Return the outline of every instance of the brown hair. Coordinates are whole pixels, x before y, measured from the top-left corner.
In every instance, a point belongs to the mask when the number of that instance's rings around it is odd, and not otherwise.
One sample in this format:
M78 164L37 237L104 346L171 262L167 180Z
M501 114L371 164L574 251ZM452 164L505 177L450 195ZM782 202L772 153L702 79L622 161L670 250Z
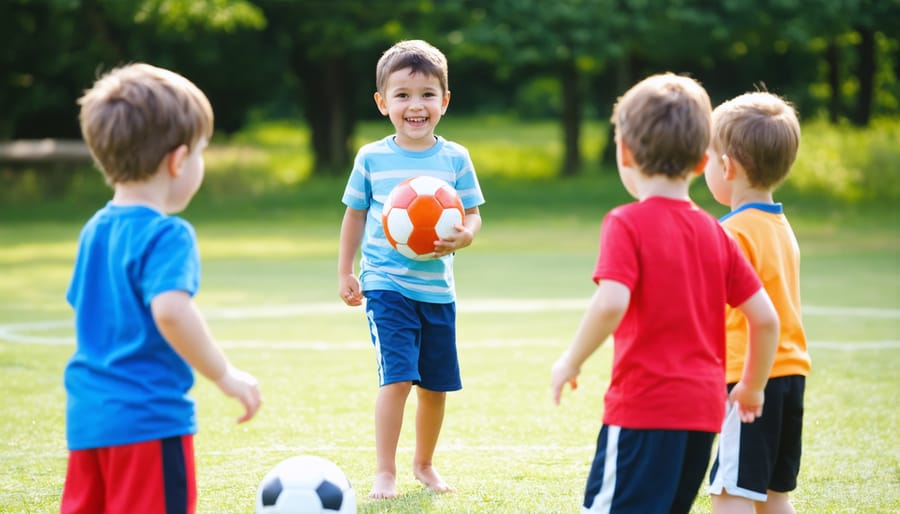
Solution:
M181 145L193 146L203 137L210 138L213 131L213 112L207 97L196 85L177 73L143 63L135 63L114 69L100 77L78 101L81 108L79 119L83 136L97 164L109 184L145 180L155 174L165 155Z
M713 112L713 125L712 148L717 153L723 153L738 161L746 172L749 184L753 187L771 189L781 183L788 174L796 158L800 142L800 127L796 112L790 104L775 94L764 92L753 92L743 94L718 106Z
M703 87L692 78L666 73L649 76L631 88L615 104L611 120L615 126L618 137L629 147L641 172L647 175L661 174L671 177L685 176L700 163L709 144L711 120L711 104L707 93Z
M430 44L422 40L407 40L398 42L386 51L379 60L376 67L376 87L378 91L383 93L388 78L393 72L407 68L411 69L410 74L420 73L438 78L443 92L448 92L448 67L447 60L442 52Z

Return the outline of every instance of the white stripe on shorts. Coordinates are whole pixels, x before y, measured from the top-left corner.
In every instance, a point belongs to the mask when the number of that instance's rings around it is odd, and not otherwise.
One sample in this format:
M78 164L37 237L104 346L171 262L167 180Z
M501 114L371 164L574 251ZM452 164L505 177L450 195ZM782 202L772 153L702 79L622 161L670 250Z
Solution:
M604 466L604 473L601 488L596 495L590 508L582 507L582 514L608 514L610 511L616 484L618 443L621 427L610 425L608 428Z
M718 447L717 451L718 467L712 479L708 490L709 494L716 495L727 493L733 496L747 498L754 501L767 501L767 495L737 486L739 470L742 422L739 415L736 403L730 403L727 407L726 414L718 440Z
M380 340L374 318L374 312L371 310L367 310L366 312L369 323L370 330L373 341L377 366L377 370L379 382L379 386L384 386L384 363L381 350Z

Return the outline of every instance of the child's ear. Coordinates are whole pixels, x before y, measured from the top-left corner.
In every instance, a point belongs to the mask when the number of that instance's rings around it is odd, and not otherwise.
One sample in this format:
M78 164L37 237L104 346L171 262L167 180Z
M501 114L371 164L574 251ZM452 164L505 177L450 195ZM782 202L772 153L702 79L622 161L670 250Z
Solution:
M707 152L704 152L700 160L693 170L692 169L692 174L696 175L700 175L704 174L705 169L709 159L709 156Z
M628 167L630 168L635 166L634 158L629 146L620 138L616 136L615 140L618 150L620 157L620 162L623 167Z
M170 176L174 178L180 176L182 165L189 152L187 145L182 144L167 154L165 158L166 169Z
M451 94L449 90L444 93L442 100L441 111L441 115L445 114L449 104Z
M376 91L374 94L374 100L378 108L382 115L388 115L387 105L386 104L386 100L380 92Z
M723 162L723 175L726 181L734 180L737 170L736 166L738 162L726 154L722 154L721 158Z

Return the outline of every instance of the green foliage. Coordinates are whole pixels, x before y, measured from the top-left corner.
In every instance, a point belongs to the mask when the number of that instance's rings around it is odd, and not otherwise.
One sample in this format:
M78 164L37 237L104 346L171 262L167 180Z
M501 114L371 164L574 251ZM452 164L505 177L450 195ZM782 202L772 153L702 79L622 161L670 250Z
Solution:
M814 192L851 202L879 202L890 203L900 201L900 153L898 145L900 138L900 121L880 119L874 121L871 127L864 129L848 125L835 126L822 121L807 122L802 128L801 148L788 182L790 187L801 191Z
M239 28L263 29L267 22L261 10L250 2L242 0L144 0L134 15L134 20L139 23L156 23L161 29L182 32L199 27L233 33Z
M260 203L276 212L301 202L325 209L340 209L339 196L349 171L327 180L313 178L313 161L309 146L310 132L299 122L284 121L252 124L232 136L217 136L206 153L207 176L194 204L217 209L220 216L260 209ZM900 197L900 120L879 119L869 128L833 125L815 120L804 123L800 153L791 175L775 197L821 211L830 209L869 208L869 204L896 210ZM607 122L590 121L583 131L584 149L590 163L582 180L560 179L557 168L562 149L559 123L548 121L525 121L503 116L460 117L450 114L442 121L437 133L469 148L481 182L496 181L505 190L516 191L518 182L527 182L568 183L575 198L583 192L583 182L602 178L612 192L622 193L615 170L601 167L598 161L606 142ZM0 169L0 221L51 217L63 214L85 216L112 195L98 171L88 166L75 169L61 167ZM392 128L387 120L360 123L353 147L387 136ZM694 182L694 196L716 209L701 179ZM531 198L525 204L540 208L540 198Z
M545 119L559 116L562 108L561 89L558 81L550 77L538 77L521 86L516 102L516 114L524 120Z

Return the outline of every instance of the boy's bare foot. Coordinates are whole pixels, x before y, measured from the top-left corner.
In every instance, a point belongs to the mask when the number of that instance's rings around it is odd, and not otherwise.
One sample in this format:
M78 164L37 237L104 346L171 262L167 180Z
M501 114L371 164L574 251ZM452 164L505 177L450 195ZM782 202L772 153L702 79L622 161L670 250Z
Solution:
M431 464L426 466L414 466L414 476L429 489L435 493L448 493L453 492L456 490L444 481Z
M397 492L396 479L395 475L389 472L381 472L377 473L371 490L369 494L369 499L389 499L397 497Z

